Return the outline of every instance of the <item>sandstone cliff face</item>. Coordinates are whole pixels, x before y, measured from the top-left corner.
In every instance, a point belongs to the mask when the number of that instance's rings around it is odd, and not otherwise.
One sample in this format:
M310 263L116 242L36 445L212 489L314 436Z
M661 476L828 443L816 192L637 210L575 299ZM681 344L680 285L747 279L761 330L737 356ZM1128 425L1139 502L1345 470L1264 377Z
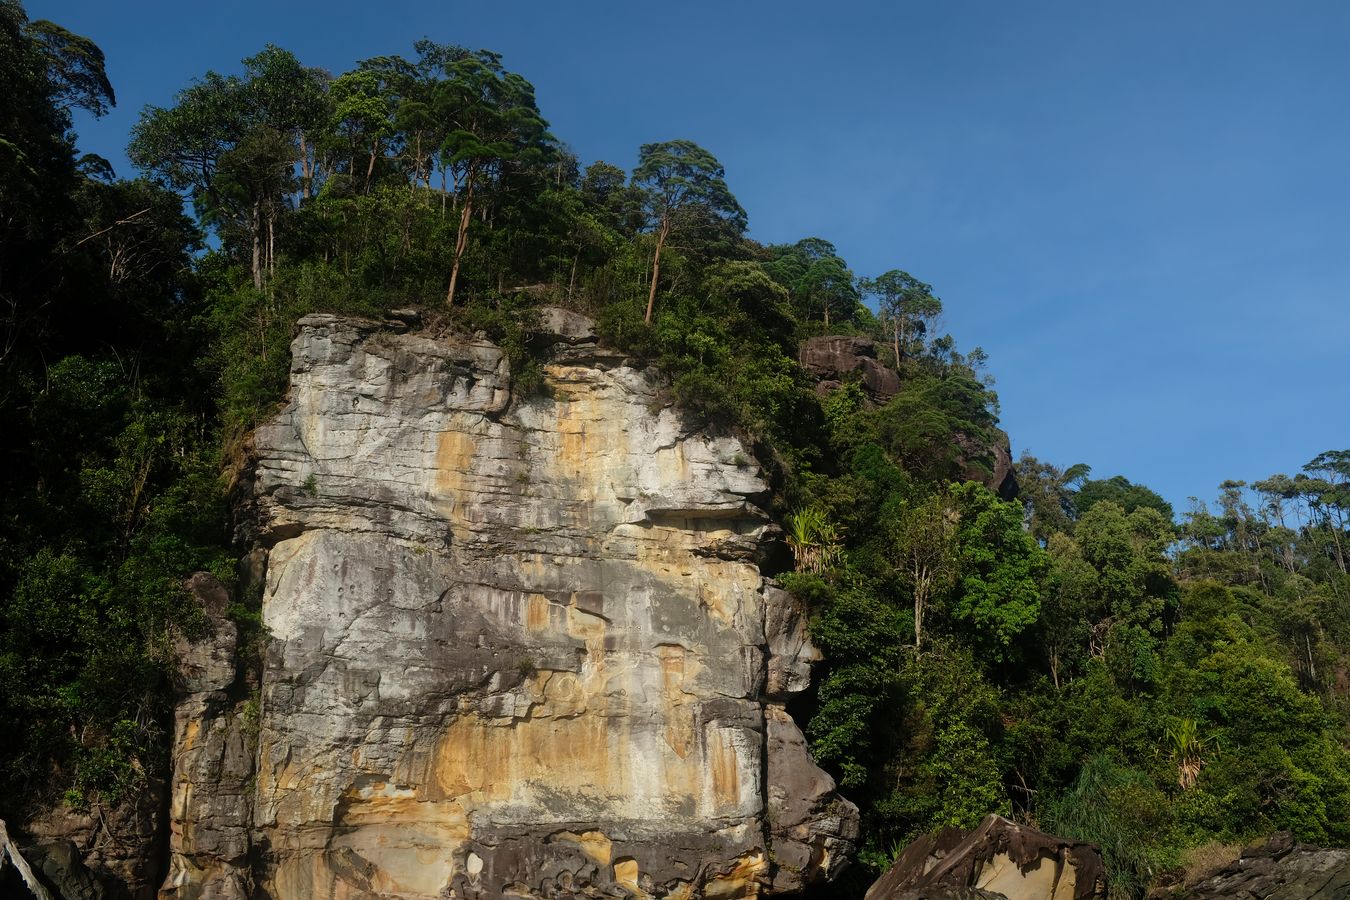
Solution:
M733 438L686 432L655 377L597 346L583 319L550 312L554 346L545 397L511 402L509 361L489 342L388 333L375 323L317 315L302 320L294 345L290 405L256 433L254 571L261 585L268 640L260 694L250 700L221 660L232 655L234 635L222 620L212 638L191 649L178 720L166 898L432 898L620 896L739 897L791 891L837 871L856 832L856 813L813 762L783 703L807 684L814 653L793 600L762 577L755 561L772 526L753 501L767 489L746 450Z

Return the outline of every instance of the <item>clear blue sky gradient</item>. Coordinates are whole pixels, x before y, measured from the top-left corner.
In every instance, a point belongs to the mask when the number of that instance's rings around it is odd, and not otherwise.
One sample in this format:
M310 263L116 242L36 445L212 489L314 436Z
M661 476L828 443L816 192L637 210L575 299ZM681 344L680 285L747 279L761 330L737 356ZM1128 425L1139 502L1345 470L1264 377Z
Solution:
M227 73L269 41L291 49L306 63L341 72L363 57L410 52L418 37L502 51L507 66L532 80L554 132L588 162L599 158L630 168L642 142L689 137L718 155L760 241L778 243L816 235L832 240L860 276L900 267L935 285L960 346L987 349L1014 446L1064 465L1087 461L1100 478L1119 473L1157 489L1182 510L1191 494L1209 498L1220 481L1294 470L1321 450L1349 447L1350 350L1350 2L992 2L906 3L686 2L311 3L28 2L28 12L94 38L105 51L120 106L102 121L79 120L83 149L105 155L129 175L121 147L142 106L170 103L174 92L210 67Z

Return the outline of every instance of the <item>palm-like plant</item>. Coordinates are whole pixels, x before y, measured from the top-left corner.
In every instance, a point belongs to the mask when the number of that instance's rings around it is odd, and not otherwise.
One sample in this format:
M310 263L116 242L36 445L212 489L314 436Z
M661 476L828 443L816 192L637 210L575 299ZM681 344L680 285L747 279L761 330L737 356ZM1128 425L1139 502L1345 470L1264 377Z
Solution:
M1178 783L1182 790L1188 790L1195 785L1199 774L1205 763L1202 754L1208 745L1208 741L1199 735L1196 720L1192 718L1183 718L1174 725L1169 724L1165 730L1165 738L1170 750L1171 759L1178 766Z
M787 533L786 540L794 555L796 570L809 572L818 575L840 563L843 555L842 538L842 529L828 519L825 513L817 507L805 507L792 512L786 517Z

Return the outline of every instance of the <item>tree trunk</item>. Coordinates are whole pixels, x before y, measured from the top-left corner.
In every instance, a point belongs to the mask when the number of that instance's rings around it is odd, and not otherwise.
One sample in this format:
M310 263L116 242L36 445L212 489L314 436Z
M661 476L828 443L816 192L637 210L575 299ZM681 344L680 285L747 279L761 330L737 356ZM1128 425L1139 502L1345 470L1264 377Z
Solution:
M649 297L644 320L649 325L652 319L660 269L660 255L669 231L669 220L664 218L658 231L656 247L653 259L651 280L649 288Z
M370 186L374 168L378 156L379 144L379 140L372 141L371 150L366 173L364 193L369 193Z
M1339 514L1334 522L1329 506L1325 519L1328 527L1332 534L1336 561L1342 573L1347 575L1347 567L1341 539L1342 527Z
M447 306L453 305L463 253L467 245L468 229L472 216L473 182L469 181L463 206L461 211L451 275L446 300Z
M255 289L262 291L262 252L260 200L255 200L251 214L252 247L251 264L251 270Z
M921 649L921 642L926 601L930 578L929 574L923 566L916 565L914 572L914 616L915 648L917 654Z
M303 131L299 134L300 158L302 173L301 185L302 199L311 199L312 185L314 171L314 165L310 158L307 143Z
M5 823L0 819L0 868L4 865L6 858L13 864L18 873L20 879L32 894L35 900L51 900L51 895L42 883L38 881L29 864L9 837Z

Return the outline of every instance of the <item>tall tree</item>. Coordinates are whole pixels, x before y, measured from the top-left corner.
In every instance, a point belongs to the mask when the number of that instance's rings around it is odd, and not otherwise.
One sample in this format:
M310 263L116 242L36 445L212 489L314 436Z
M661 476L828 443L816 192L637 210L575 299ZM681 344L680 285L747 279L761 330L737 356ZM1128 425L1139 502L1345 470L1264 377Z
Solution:
M508 168L542 162L553 149L554 140L538 109L533 85L520 75L504 70L498 54L481 51L447 63L447 79L441 83L437 99L438 112L452 125L439 152L454 176L459 217L446 303L453 305L464 255L468 245L470 225L482 193L492 187Z
M393 112L393 98L388 84L374 71L359 69L345 74L334 80L331 89L333 102L332 125L335 132L345 139L348 153L348 176L354 189L359 181L362 193L369 193L377 162L381 158L386 140L394 133Z
M831 326L832 312L835 321L852 319L858 305L859 295L852 272L841 257L831 254L813 262L799 283L799 291L805 299L809 309L819 309L822 321L827 331Z
M865 279L862 283L863 290L878 299L879 309L891 331L893 350L896 365L900 364L906 348L915 335L925 333L929 325L942 311L941 301L931 293L933 288L901 270L892 269L873 279Z
M801 317L807 320L818 318L828 330L832 321L853 320L860 311L860 294L853 274L832 243L820 237L809 237L790 245L782 245L771 248L772 258L766 268L780 284L788 288Z
M723 167L712 154L692 141L677 140L668 142L644 144L640 149L638 164L633 173L633 183L643 191L643 203L648 225L656 237L652 260L648 300L644 320L651 323L660 274L661 255L672 233L699 219L721 221L739 232L745 229L745 212L727 187Z
M31 22L27 29L29 36L40 44L48 60L48 75L55 89L51 98L53 105L63 112L80 107L97 117L105 115L116 104L115 93L106 73L104 52L92 41L46 19Z
M270 45L244 62L246 78L212 72L176 95L173 107L147 107L134 127L128 153L133 163L165 184L191 197L200 219L213 226L221 237L234 230L244 234L251 251L251 273L255 288L262 289L265 275L275 272L275 226L293 191L303 183L307 192L314 175L306 135L320 128L326 109L322 76L315 70L302 67L291 53Z
M913 598L913 625L915 650L921 650L926 616L932 603L955 585L958 577L958 550L957 539L960 513L947 492L936 492L923 502L905 511L900 518L896 531L896 541L899 554L899 571Z

